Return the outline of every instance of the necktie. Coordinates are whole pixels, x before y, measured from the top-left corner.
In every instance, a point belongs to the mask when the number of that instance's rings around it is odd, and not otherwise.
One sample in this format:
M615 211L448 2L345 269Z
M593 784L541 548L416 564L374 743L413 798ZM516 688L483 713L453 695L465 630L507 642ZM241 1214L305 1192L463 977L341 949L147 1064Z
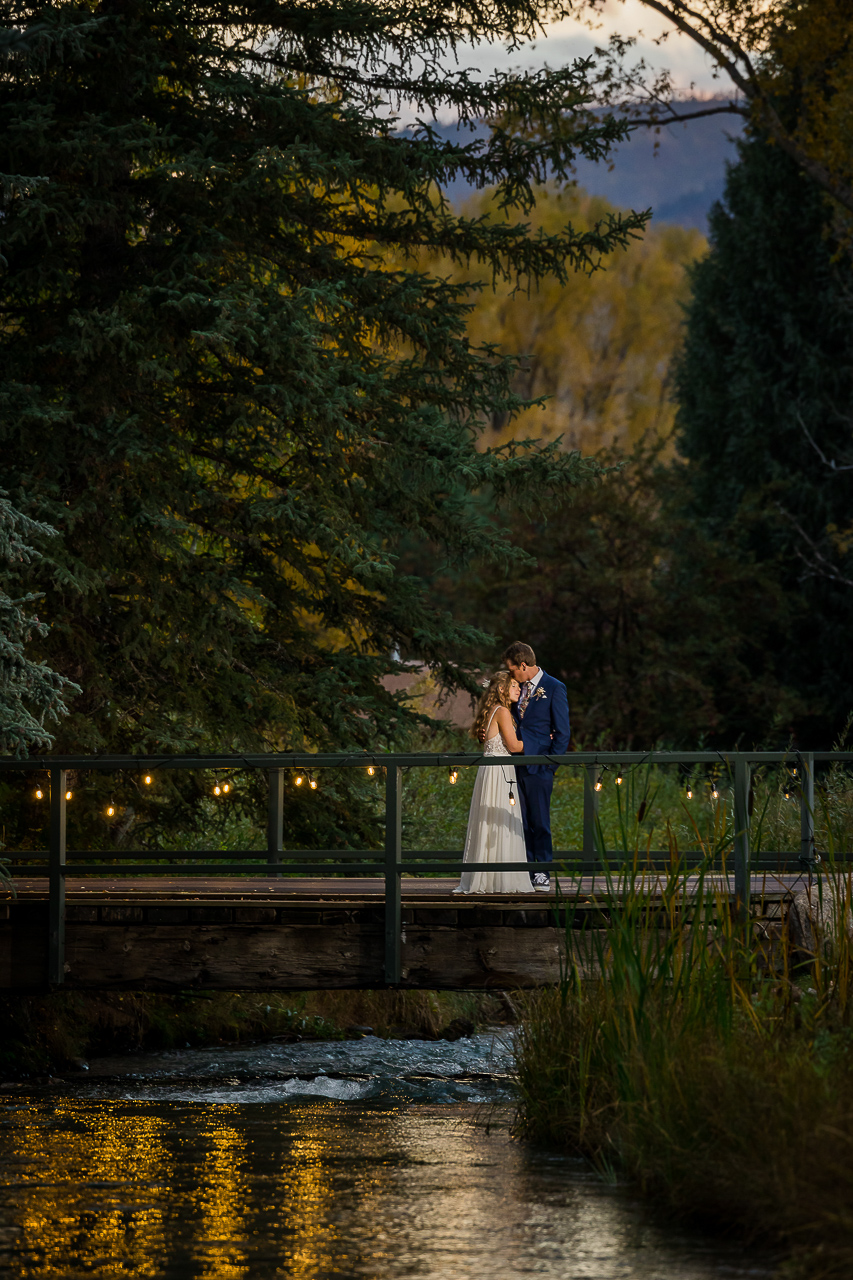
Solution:
M518 703L518 714L520 718L523 718L530 696L532 686L530 681L523 683L521 696Z

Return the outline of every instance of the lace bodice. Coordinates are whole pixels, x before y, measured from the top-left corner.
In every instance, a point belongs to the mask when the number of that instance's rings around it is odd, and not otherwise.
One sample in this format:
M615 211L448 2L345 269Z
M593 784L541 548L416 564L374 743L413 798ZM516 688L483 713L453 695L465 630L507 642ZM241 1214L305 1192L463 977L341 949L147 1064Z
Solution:
M494 756L509 756L512 754L506 747L499 731L484 743L483 748L484 754ZM494 712L487 728L487 732L491 729L494 723Z

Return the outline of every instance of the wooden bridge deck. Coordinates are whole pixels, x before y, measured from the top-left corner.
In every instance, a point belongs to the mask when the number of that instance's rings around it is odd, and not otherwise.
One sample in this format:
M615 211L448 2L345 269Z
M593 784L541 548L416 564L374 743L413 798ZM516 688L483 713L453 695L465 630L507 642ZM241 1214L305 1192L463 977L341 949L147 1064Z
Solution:
M386 936L385 882L380 878L200 877L73 877L66 878L64 974L66 986L78 989L178 990L190 988L264 991L385 986ZM557 982L566 944L565 920L557 911L557 892L517 895L453 895L456 879L402 877L400 986L425 989L530 988ZM0 902L0 989L45 990L48 971L49 902L47 877L16 878L17 899ZM588 929L571 933L581 964L592 964L596 908L613 902L605 876L561 880L561 892L590 916ZM752 907L777 915L784 900L806 881L802 875L768 873L751 876ZM705 877L705 888L731 897L732 878Z
M343 878L316 877L186 876L138 877L120 876L76 877L67 874L65 883L67 904L128 902L132 904L155 903L222 902L239 903L264 901L290 905L381 906L385 899L385 883L381 877ZM491 907L504 910L515 904L521 907L553 907L557 902L556 877L552 881L550 893L470 895L453 894L458 878L401 876L403 906L425 908L430 904L457 909ZM767 872L751 875L751 897L771 901L782 900L807 881L807 873ZM580 907L612 895L612 886L604 875L559 878L562 898L577 899ZM18 902L46 901L48 897L48 877L15 877ZM705 891L732 892L733 877L715 874L704 876ZM688 892L698 886L698 877L687 877ZM664 877L648 876L650 892Z

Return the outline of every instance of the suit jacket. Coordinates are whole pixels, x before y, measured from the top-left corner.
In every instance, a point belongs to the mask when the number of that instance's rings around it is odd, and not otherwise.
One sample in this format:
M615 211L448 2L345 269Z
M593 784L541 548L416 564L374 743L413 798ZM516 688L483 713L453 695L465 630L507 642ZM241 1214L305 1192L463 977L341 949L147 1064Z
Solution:
M567 751L570 738L570 722L566 685L543 671L542 675L527 704L522 718L516 713L518 735L524 745L524 754L529 755L563 754ZM515 767L529 774L555 772L558 765L535 765L525 766L517 762Z

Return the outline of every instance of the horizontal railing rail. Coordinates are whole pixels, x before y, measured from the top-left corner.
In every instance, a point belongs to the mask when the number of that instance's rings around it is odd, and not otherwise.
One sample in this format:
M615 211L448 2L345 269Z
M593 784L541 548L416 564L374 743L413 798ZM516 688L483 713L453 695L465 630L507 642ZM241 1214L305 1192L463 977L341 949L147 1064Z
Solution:
M795 870L815 868L814 819L814 766L853 763L853 751L654 751L642 752L574 752L558 755L499 757L468 752L412 753L312 753L59 756L0 758L0 773L48 774L50 834L48 850L3 851L12 873L33 878L42 867L47 871L49 911L48 981L60 985L65 975L65 890L68 873L85 877L232 875L383 878L385 913L385 981L392 985L401 981L401 875L454 875L494 864L463 860L462 850L402 850L402 770L426 767L461 769L515 765L563 765L584 770L582 849L554 851L555 866L566 877L619 873L638 859L644 871L664 870L674 865L670 850L635 851L602 849L596 782L601 769L619 766L626 771L647 765L714 769L721 788L728 786L734 796L730 856L708 857L702 849L679 850L677 866L727 872L733 883L734 908L742 917L748 914L752 872L784 871L789 860ZM204 771L264 771L268 776L267 848L263 850L67 850L67 772L138 772L148 774L186 769ZM368 768L385 774L385 838L383 849L286 850L283 846L286 771ZM754 768L796 765L801 823L800 850L750 854L750 785ZM502 870L529 870L527 862L502 864ZM838 860L853 861L853 853Z

